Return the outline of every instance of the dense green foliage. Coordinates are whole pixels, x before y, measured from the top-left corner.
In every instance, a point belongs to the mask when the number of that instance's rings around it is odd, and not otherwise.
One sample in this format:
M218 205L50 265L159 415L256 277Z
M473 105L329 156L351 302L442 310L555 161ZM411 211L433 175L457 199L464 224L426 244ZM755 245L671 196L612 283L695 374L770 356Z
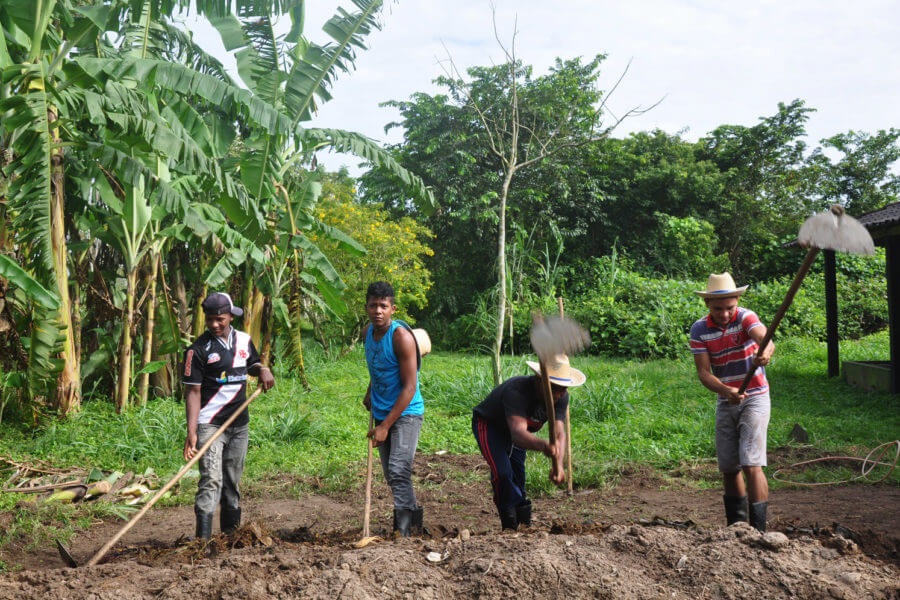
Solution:
M507 254L523 257L508 267L513 311L527 324L527 310L549 302L551 293L585 305L587 313L605 313L601 294L587 295L584 284L595 269L595 260L616 251L630 258L629 270L650 278L703 279L710 272L727 269L743 282L780 282L797 268L796 251L780 244L794 238L804 218L838 201L854 216L897 200L900 178L894 167L900 154L900 129L881 130L874 134L847 132L821 141L822 147L809 148L804 140L811 107L796 99L753 125L722 125L694 142L660 131L634 133L622 139L596 135L589 127L582 128L580 141L518 174L509 191ZM443 331L458 323L465 329L493 329L488 316L497 296L494 285L497 210L491 197L502 171L484 140L484 126L468 97L460 97L452 81L438 80L448 93L414 94L409 100L388 102L400 110L400 114L405 138L391 149L400 163L417 172L435 189L441 209L426 217L404 202L391 175L378 168L363 176L362 185L367 201L384 204L398 214L411 214L438 234L429 266L436 280L431 300L421 315L430 328ZM884 295L849 272L840 285L846 286L853 334L870 330L885 317L875 305ZM683 325L683 314L669 320L647 316L651 323L608 333L613 341L629 336L621 346L626 353L655 355L652 339L662 334L662 327ZM557 81L560 94L597 85L597 69L571 69L567 80ZM503 84L494 67L469 69L472 90ZM553 110L554 97L533 96L528 110L537 112ZM585 111L603 95L598 92L577 106ZM493 90L498 103L511 92L507 87ZM627 309L609 316L616 321L634 311ZM607 318L588 319L605 330ZM479 347L484 340L477 334L470 344ZM803 333L819 335L808 326ZM638 312L661 312L645 307Z
M633 260L616 253L589 261L576 273L568 272L558 277L557 285L547 293L522 294L514 306L514 331L512 347L516 352L529 352L528 336L532 312L554 313L558 309L554 289L572 290L565 298L565 313L584 325L593 339L589 352L607 356L672 357L683 355L687 348L690 325L707 313L703 301L692 292L706 288L706 278L686 279L666 278L646 269L638 269ZM854 339L887 327L887 292L884 277L884 252L880 249L875 258L838 256L839 336ZM776 339L799 336L825 340L824 295L824 276L819 269L808 276L779 327ZM472 314L462 315L436 331L441 347L476 350L488 345L494 323L485 298ZM766 282L752 282L740 304L758 313L765 323L772 319L791 282L790 276ZM802 254L795 250L792 264L799 264ZM429 324L441 324L436 319Z

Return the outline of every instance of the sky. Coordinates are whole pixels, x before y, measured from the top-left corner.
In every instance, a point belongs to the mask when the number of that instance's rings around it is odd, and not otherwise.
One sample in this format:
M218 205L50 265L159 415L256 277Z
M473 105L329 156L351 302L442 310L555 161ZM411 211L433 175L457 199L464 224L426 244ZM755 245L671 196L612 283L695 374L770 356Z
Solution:
M798 0L727 2L719 0L634 0L630 2L602 0L494 0L499 37L508 45L515 30L517 54L539 74L546 72L556 57L608 55L602 66L601 89L609 90L631 61L626 76L607 104L615 114L663 101L651 111L623 122L613 135L621 138L631 132L658 128L694 141L722 124L755 125L760 117L775 114L778 103L800 98L816 110L807 122L808 144L815 147L820 139L850 130L870 132L900 126L900 3L895 0ZM359 53L355 72L341 75L332 90L333 100L320 108L311 125L355 130L381 142L394 143L403 140L400 128L386 134L383 126L400 118L396 109L378 106L382 101L407 99L415 92L437 93L442 91L431 81L444 73L449 52L458 68L499 63L504 59L492 26L492 4L487 0L401 0L387 4L382 19L383 29L368 36L368 50ZM339 5L354 10L351 0L309 0L305 35L322 44L328 39L320 29ZM204 23L192 18L188 24L198 42L230 67L234 62L223 49L217 33ZM352 174L360 174L356 157L322 153L318 161L333 170L346 165ZM278 30L287 31L289 23L286 17Z

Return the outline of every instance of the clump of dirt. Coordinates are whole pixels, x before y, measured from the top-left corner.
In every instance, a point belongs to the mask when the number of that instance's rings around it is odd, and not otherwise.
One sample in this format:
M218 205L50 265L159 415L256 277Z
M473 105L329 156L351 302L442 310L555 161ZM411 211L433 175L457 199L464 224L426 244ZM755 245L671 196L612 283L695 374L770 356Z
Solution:
M677 529L671 526L555 524L553 533L537 530L513 534L458 535L447 539L401 539L354 549L348 544L293 542L271 536L255 523L227 539L251 544L207 559L150 564L118 557L110 563L90 568L19 572L0 577L0 599L88 598L97 600L231 598L266 600L289 597L317 599L349 598L440 599L481 598L487 600L506 598L736 598L900 598L898 568L871 560L860 553L854 542L844 539L827 548L816 538L804 535L791 539L778 532L762 534L742 523L724 529Z

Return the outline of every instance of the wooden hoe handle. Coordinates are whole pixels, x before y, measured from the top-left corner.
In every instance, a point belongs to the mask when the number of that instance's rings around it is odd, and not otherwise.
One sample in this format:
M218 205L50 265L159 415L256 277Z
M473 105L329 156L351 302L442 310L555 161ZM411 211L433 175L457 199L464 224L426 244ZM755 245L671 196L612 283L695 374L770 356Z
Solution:
M770 342L779 324L792 302L796 293L814 261L819 253L819 249L815 247L811 247L794 278L792 283L786 294L784 299L776 314L768 328L766 333L759 347L758 353L761 354ZM756 371L756 367L752 366L748 371L738 391L739 394L743 394L746 390L749 383Z
M85 566L94 566L102 559L121 537L131 529L166 492L170 489L193 467L216 440L262 391L262 387L258 387L253 393L223 424L198 451L191 460L187 462L175 476L161 488L157 492L131 520L127 523L87 562Z
M371 495L373 472L373 439L367 437L368 447L367 468L365 498L365 508L363 524L363 538L370 537L370 521ZM374 427L374 417L370 410L369 431Z

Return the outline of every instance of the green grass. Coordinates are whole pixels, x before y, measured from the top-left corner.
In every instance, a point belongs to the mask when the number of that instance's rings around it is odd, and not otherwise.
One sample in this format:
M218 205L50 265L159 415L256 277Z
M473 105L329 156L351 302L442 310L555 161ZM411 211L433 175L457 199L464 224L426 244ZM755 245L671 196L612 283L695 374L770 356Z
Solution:
M578 356L572 363L587 374L588 384L572 392L573 442L577 486L602 486L613 482L624 465L638 462L664 471L714 457L714 397L698 383L691 358L686 350L681 359L644 361ZM368 378L360 348L338 362L310 351L308 371L313 390L306 393L296 379L278 377L276 387L251 406L251 444L243 482L246 492L297 495L313 491L328 492L346 490L357 485L365 463L367 414L360 403ZM866 392L826 377L826 351L824 343L804 339L780 340L768 375L772 388L772 417L769 430L769 449L787 445L789 431L798 422L810 433L813 454L835 452L862 455L880 443L900 437L900 397ZM5 421L0 427L1 454L47 460L58 466L142 472L150 466L165 479L181 468L184 427L183 403L167 398L118 416L109 401L86 402L81 413L67 420L48 420L39 430L26 430ZM488 357L438 352L425 358L420 376L427 409L418 452L478 453L470 428L471 410L492 389ZM79 519L97 515L77 506L43 511L39 509L22 511L24 521L6 531L0 545L15 532L27 532L38 523L63 522L75 527ZM841 343L842 359L872 360L889 358L886 332L860 340ZM528 484L536 495L549 490L545 458L530 455ZM504 357L505 376L529 373L522 357ZM167 503L190 503L196 486L190 478ZM13 506L12 494L0 495L0 514ZM825 480L836 472L807 475ZM714 476L700 485L719 485Z

